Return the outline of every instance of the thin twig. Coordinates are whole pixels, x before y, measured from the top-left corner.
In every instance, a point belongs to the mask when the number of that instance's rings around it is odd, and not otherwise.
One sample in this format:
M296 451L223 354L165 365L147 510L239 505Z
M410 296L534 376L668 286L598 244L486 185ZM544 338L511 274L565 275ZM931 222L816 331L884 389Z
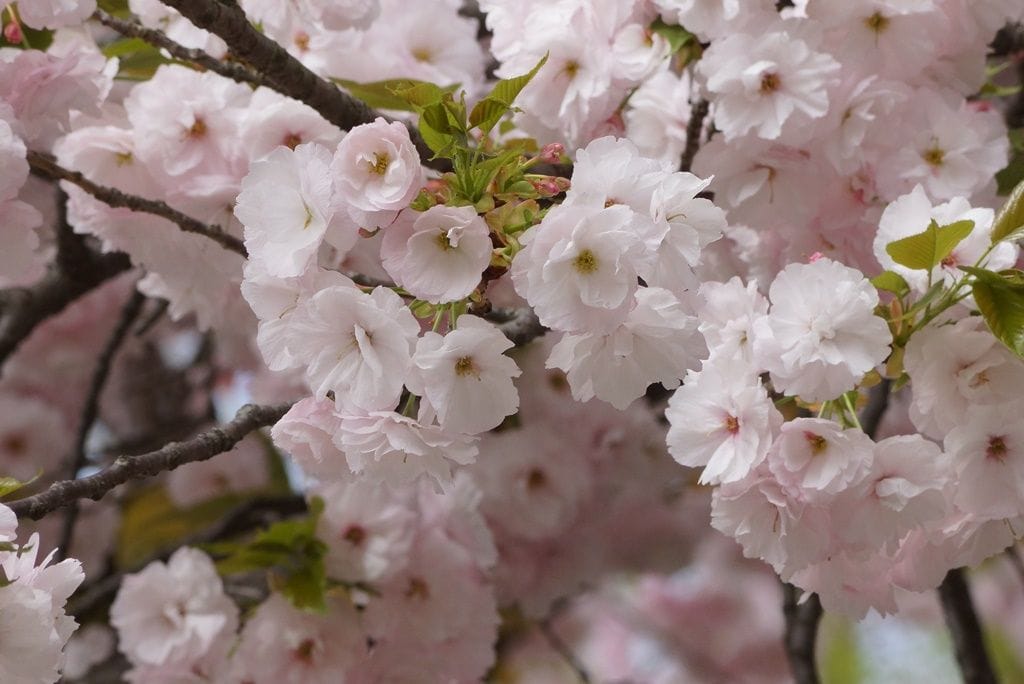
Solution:
M86 178L81 173L61 167L52 156L31 150L27 154L27 160L34 171L54 180L64 180L70 182L111 207L128 209L158 216L174 222L183 231L202 235L216 242L226 249L247 257L247 252L243 242L239 239L227 233L219 227L205 224L171 207L164 202L127 194L117 189L96 184Z
M134 288L131 296L123 308L119 321L110 336L98 359L85 400L72 454L65 472L67 478L74 479L87 460L86 443L90 429L98 417L100 399L111 370L113 359L141 310L146 297ZM57 561L65 558L69 548L80 509L79 503L76 499L68 506L63 522L56 553Z
M134 21L117 18L100 9L92 15L97 21L125 36L138 38L152 45L165 50L173 57L179 60L192 63L206 70L212 71L232 80L257 86L269 86L265 79L258 73L240 64L220 60L199 49L188 48L174 41L160 31L148 28Z
M700 140L704 122L709 110L709 101L702 98L692 107L690 119L687 126L687 133L686 142L680 165L680 170L687 172L691 170L693 161L700 147Z
M290 409L290 404L263 406L249 404L241 408L231 422L211 429L183 442L172 442L153 452L133 457L120 456L110 466L91 476L73 480L66 480L55 483L39 494L12 502L8 505L18 517L38 520L50 512L68 505L73 501L85 498L99 500L114 488L131 480L148 478L190 463L204 461L229 450L254 430L274 424Z
M796 684L818 684L819 680L816 667L815 650L818 628L823 609L817 595L812 593L804 603L798 603L801 590L789 583L783 583L783 609L785 621L784 647Z
M228 46L234 56L246 62L264 77L280 93L305 103L320 113L325 119L346 131L359 125L373 122L380 114L361 101L344 92L335 85L315 74L280 45L256 30L240 7L213 0L161 0L164 4L176 10L195 25L220 37ZM407 124L410 135L419 152L424 164L441 171L450 171L450 161L442 158L430 161L433 154L416 128Z
M560 609L556 608L551 615L537 623L538 628L554 651L558 653L574 672L582 684L589 684L591 680L587 671L571 649L557 633L551 624Z
M958 568L949 571L938 589L939 596L945 618L953 643L956 657L965 684L995 684L997 680L984 644L982 630L972 600L964 569Z

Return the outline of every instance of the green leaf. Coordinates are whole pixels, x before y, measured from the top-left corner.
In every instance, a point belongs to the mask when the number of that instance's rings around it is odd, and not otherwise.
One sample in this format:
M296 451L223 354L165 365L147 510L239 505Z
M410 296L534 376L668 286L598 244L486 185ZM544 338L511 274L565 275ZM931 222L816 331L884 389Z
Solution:
M327 547L316 535L316 524L324 505L322 499L315 498L309 503L310 511L306 517L278 522L257 534L256 538L246 543L221 543L204 545L207 552L217 556L226 556L217 560L217 569L222 574L233 574L268 569L271 586L283 594L299 609L322 611L326 609L325 597L327 582L324 563Z
M446 90L430 83L409 79L392 79L367 83L360 83L344 79L334 78L332 81L348 90L350 94L364 102L372 108L415 112L419 108L440 100Z
M153 486L141 490L125 502L122 509L115 563L120 569L133 569L152 557L177 546L186 538L208 528L243 501L243 497L236 495L222 496L186 509L176 507L163 487Z
M549 55L545 55L528 73L508 79L501 80L494 87L491 92L474 106L469 117L470 128L478 128L486 135L512 107L514 101L519 94L534 77L547 61Z
M922 310L929 305L943 293L946 289L945 281L941 279L932 285L933 286L913 304L907 313L912 314Z
M877 289L893 293L899 296L902 296L908 293L910 289L904 278L898 274L892 271L885 271L871 279L872 284Z
M151 78L159 66L173 62L162 54L159 49L138 38L122 38L106 45L101 49L106 58L117 58L119 62L118 78L134 80L145 80Z
M418 126L421 135L428 146L435 153L434 158L441 156L445 156L454 146L455 140L454 136L439 132L429 125L425 119L421 117Z
M866 673L854 627L846 619L838 618L832 628L828 630L821 662L821 673L822 681L831 684L859 684L863 679Z
M25 481L21 481L11 477L0 477L0 498L5 497L19 490L37 480L42 474L41 469L36 475L29 480Z
M449 113L442 102L439 101L424 108L420 113L421 121L425 121L428 126L438 133L451 135L461 132L458 126L453 123L450 119Z
M1012 241L1024 237L1024 181L1020 181L1013 190L1005 203L997 215L993 225L992 238L992 244L1005 240Z
M974 222L970 220L959 221L946 226L939 226L933 219L927 229L923 232L889 243L885 251L899 264L911 269L929 271L947 257L960 242L970 234L974 227Z
M1004 287L993 284L989 280L978 278L973 282L972 293L979 310L992 333L1012 351L1020 357L1024 357L1024 289L1017 287Z
M663 20L659 19L649 26L652 32L662 37L668 42L671 54L676 54L689 45L699 42L694 35L681 26L672 24L667 24Z

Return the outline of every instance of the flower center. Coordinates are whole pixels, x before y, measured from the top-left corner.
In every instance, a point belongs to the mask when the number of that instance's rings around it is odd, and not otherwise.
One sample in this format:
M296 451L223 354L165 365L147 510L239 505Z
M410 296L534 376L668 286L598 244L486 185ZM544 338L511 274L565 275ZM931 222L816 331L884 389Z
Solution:
M922 157L925 161L925 162L934 167L942 166L944 162L944 156L945 154L943 150L936 146L935 146L922 153Z
M414 599L426 600L430 597L430 593L428 585L423 579L416 577L409 579L409 583L405 592L405 598Z
M411 55L419 62L426 63L432 62L433 56L431 52L426 48L420 48L412 49Z
M282 144L293 150L302 143L302 139L299 135L294 133L290 133L283 138Z
M827 449L828 443L827 439L820 435L808 431L804 432L804 437L813 455L816 456L822 454Z
M0 444L2 451L11 456L21 456L25 451L27 447L27 441L23 435L15 433L6 436Z
M1004 436L992 436L989 440L986 450L986 457L1000 462L1004 461L1008 452Z
M590 275L598 270L598 261L592 250L586 249L578 254L573 261L573 265L577 272L583 275Z
M196 117L192 125L188 131L188 138L196 139L204 137L208 130L207 126L202 118Z
M875 13L865 19L864 23L866 27L877 34L884 32L889 27L891 20L880 12L876 11Z
M546 486L547 478L544 472L538 468L533 468L527 475L526 483L528 490L535 491Z
M738 418L730 414L726 418L723 424L726 431L733 435L737 434L740 428L740 424Z
M133 163L133 154L130 152L119 152L115 154L115 162L119 168L120 167Z
M374 162L368 162L371 173L378 175L383 176L387 170L391 161L389 155L386 153L374 153Z
M358 525L350 525L343 535L343 539L355 546L361 546L367 535L365 529Z
M298 645L293 652L296 659L305 663L311 663L313 660L313 652L316 646L315 640L307 638Z
M456 375L462 377L468 375L477 375L477 369L471 356L463 356L458 359L455 364L455 369Z
M763 94L769 94L778 90L781 84L779 76L774 73L766 73L762 75L760 85L760 92Z

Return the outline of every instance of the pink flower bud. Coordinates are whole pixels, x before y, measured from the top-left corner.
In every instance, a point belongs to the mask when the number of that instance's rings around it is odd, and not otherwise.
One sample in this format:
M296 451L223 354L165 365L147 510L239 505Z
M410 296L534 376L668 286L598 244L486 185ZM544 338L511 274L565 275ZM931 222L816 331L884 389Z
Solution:
M551 143L544 146L539 154L539 158L546 163L559 163L564 152L564 146L559 143Z
M6 41L12 44L20 44L24 41L24 36L20 26L18 23L12 22L3 27L3 34Z
M808 263L814 263L823 258L825 256L820 252L817 251L813 253L808 257Z

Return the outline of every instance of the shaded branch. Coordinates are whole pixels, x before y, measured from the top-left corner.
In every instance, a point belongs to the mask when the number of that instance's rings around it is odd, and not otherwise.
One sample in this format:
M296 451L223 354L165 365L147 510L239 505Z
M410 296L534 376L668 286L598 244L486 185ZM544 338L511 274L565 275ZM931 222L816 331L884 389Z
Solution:
M109 466L98 473L84 478L57 482L38 494L8 504L18 517L37 520L49 513L84 498L99 500L114 488L131 480L148 478L189 463L207 460L232 448L251 432L275 423L290 409L290 404L263 406L249 404L241 408L232 421L209 430L183 442L172 442L153 452L133 457L120 456Z
M891 390L891 379L883 378L881 382L870 389L868 401L859 419L863 431L874 440L881 420L888 407Z
M262 75L240 64L220 60L199 49L188 48L172 40L165 34L160 31L148 28L134 21L117 18L100 9L95 12L93 16L98 22L116 31L124 36L138 38L152 45L165 50L173 57L182 61L189 62L238 82L251 84L257 86L270 86Z
M166 5L173 8L197 26L219 36L228 46L234 56L245 61L265 77L276 91L305 103L320 113L325 119L346 131L359 125L373 122L380 114L361 101L349 95L330 82L316 75L280 45L256 30L239 7L214 0L160 0ZM444 171L450 170L450 162L445 159L430 160L433 154L416 128L407 125L411 137L425 165Z
M785 621L784 647L796 684L818 684L819 680L816 667L815 650L819 622L822 615L822 609L818 595L812 594L804 603L798 603L801 593L800 589L789 583L783 583L783 609Z
M687 134L685 147L681 159L680 170L686 172L690 171L695 157L700 147L700 140L704 122L709 110L709 101L702 98L692 107L690 120L687 125Z
M545 334L549 330L541 324L535 312L529 308L520 308L514 309L499 308L493 309L483 317L497 324L503 334L517 346L522 346Z
M73 273L68 273L53 267L41 281L29 288L18 288L0 291L0 300L3 304L0 314L0 367L41 322L59 313L68 305L108 280L128 270L131 266L128 256L118 253L100 255L90 250L85 263L77 264Z
M960 668L965 684L995 684L997 680L984 644L982 630L974 608L964 569L958 568L949 571L938 589L939 596L947 626L953 642L956 659Z
M61 167L52 156L30 150L27 154L27 160L34 171L53 180L65 180L77 186L97 199L112 207L123 208L158 216L174 222L183 231L202 235L216 242L226 249L247 257L247 252L243 241L223 231L220 227L207 225L173 208L164 202L127 194L117 189L96 184L86 178L81 173Z
M131 327L138 316L146 299L137 289L133 289L131 296L123 308L119 321L110 336L98 359L85 400L72 454L66 469L65 476L72 480L87 462L86 441L91 428L98 416L100 398L109 376L114 356L128 334ZM56 552L57 561L64 559L68 551L79 512L79 503L76 499L69 506L64 518Z

